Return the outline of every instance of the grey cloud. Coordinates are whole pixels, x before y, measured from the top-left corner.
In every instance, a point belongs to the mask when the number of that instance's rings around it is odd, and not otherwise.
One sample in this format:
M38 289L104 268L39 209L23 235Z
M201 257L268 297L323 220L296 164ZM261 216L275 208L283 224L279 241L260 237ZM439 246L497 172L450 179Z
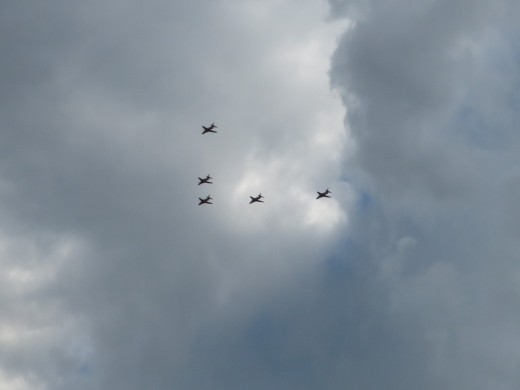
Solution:
M86 389L192 388L194 382L211 389L239 383L234 377L240 374L217 364L218 355L204 361L197 353L224 335L223 345L233 345L233 335L225 328L241 330L271 290L282 290L285 283L301 276L313 261L329 251L330 238L320 238L303 228L287 229L274 209L265 208L267 217L255 217L252 211L237 212L230 189L237 185L247 172L249 159L269 163L272 158L283 166L282 152L293 149L290 135L296 127L302 139L313 132L302 114L314 101L290 91L291 85L271 63L271 48L287 30L287 20L275 17L270 31L264 29L262 5L221 2L152 2L145 7L135 2L98 2L76 5L56 1L36 6L3 4L0 42L2 69L0 171L2 245L17 248L3 253L0 259L5 278L0 325L1 358L0 379L9 384L19 382L21 388ZM196 176L211 173L217 183L210 189L221 207L197 208L195 199L210 188L197 188ZM201 137L199 125L216 120L221 130L219 137ZM231 367L249 354L255 356L255 348L237 346L241 353L228 355ZM19 248L32 247L30 259L24 262ZM205 345L198 344L205 332L211 336ZM297 216L297 206L288 205L287 212ZM223 327L221 335L210 326L214 323Z
M308 140L317 134L312 121L318 92L286 78L271 50L285 40L304 33L315 16L314 2L198 2L93 2L77 5L55 1L32 7L17 3L3 4L0 43L2 53L0 127L0 180L2 295L0 382L23 379L27 388L72 389L222 389L333 389L349 387L368 389L508 389L518 387L517 300L518 215L517 122L518 51L516 22L519 8L512 3L404 1L392 3L330 1L332 16L354 21L339 42L330 71L333 87L341 93L347 112L346 126L356 144L354 156L345 156L344 176L351 179L360 201L352 208L336 182L331 202L344 201L349 223L323 235L297 223L303 210L283 184L295 176L309 187L335 178L337 160L323 161L329 153ZM263 209L242 207L236 187L251 169L289 198L283 201L271 192ZM200 138L200 124L215 121L221 128L220 136ZM197 208L196 197L210 190L220 207ZM210 172L218 185L198 189L196 177Z
M517 205L503 200L514 191L511 186L518 162L515 151L520 140L514 130L518 76L516 39L518 31L512 27L519 14L515 2L499 2L496 8L485 2L403 2L389 3L365 2L364 13L344 35L334 56L331 74L332 84L341 91L348 112L346 122L358 146L346 170L358 171L358 190L369 192L372 200L353 223L351 238L359 245L368 249L363 282L371 288L384 285L385 304L379 314L367 311L366 319L378 318L383 327L398 330L384 334L383 341L395 346L385 360L391 369L374 382L374 388L390 384L390 388L516 388L519 376L509 362L519 357L513 329L520 321L516 313L518 290L510 275L517 274L518 249L514 239L518 231L504 214L517 215ZM336 11L355 19L356 14L350 8L358 2L332 2ZM365 345L378 357L379 343ZM375 357L364 362L368 367L378 367Z

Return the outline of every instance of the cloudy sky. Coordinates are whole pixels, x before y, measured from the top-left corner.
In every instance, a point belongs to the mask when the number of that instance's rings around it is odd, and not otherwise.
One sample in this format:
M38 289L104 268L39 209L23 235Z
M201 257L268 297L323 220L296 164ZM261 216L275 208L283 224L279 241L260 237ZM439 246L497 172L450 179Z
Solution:
M515 0L328 0L152 0L97 0L83 2L47 1L3 1L0 11L0 390L209 389L510 390L520 387L520 49L520 4ZM201 126L216 122L219 133L201 136ZM316 191L330 187L333 198L315 201ZM197 207L198 197L213 196L215 205ZM264 194L266 203L249 205L249 195ZM198 186L198 176L212 175L215 184Z

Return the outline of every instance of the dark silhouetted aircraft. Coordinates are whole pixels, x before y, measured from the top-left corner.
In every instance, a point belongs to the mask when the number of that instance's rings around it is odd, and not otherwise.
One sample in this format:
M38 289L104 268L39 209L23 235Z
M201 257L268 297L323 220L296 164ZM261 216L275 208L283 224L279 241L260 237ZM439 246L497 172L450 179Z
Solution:
M322 192L317 191L318 195L319 196L315 199L319 199L324 197L328 198L332 198L331 197L327 195L332 192L327 188L326 191Z
M203 126L201 127L204 129L202 133L203 134L210 132L215 133L217 133L218 132L212 129L217 128L217 127L213 122L211 125L207 127Z
M212 184L214 183L209 180L213 179L209 174L205 177L207 178L202 178L198 177L199 181L198 185L205 184Z
M250 204L256 202L262 202L262 203L264 202L260 199L263 198L263 197L260 192L260 194L256 197L254 197L250 196L251 200L249 203Z
M213 200L210 196L209 194L205 199L199 198L199 202L200 201L198 205L201 206L199 205L206 204L214 204L209 201L212 200Z

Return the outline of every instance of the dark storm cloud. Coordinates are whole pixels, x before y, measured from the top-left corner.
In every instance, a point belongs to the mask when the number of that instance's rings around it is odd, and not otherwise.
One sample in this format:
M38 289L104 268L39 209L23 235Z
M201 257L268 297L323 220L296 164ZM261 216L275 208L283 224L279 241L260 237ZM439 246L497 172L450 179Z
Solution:
M366 2L331 1L332 10L355 21L343 37L334 56L331 75L333 85L340 90L348 111L346 121L356 143L355 153L346 169L357 181L357 188L371 200L353 215L351 239L362 252L345 256L345 261L357 264L352 271L363 292L364 308L350 334L365 331L372 340L363 344L366 358L351 357L345 348L345 369L354 371L344 382L360 388L406 388L459 389L516 388L520 380L510 359L517 360L520 353L514 330L520 322L517 310L519 292L517 286L518 230L511 222L518 213L518 204L505 200L512 193L518 170L517 150L520 139L514 125L518 120L518 29L514 27L520 11L515 2L465 2L430 1ZM351 289L342 286L338 295L350 296ZM340 279L347 283L353 278L345 275ZM349 313L349 309L338 308L338 312Z

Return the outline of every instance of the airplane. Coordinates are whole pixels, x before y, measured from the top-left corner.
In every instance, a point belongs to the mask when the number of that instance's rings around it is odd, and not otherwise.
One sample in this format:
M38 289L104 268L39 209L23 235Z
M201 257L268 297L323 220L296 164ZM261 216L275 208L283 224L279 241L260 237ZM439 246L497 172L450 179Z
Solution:
M327 187L326 191L322 192L317 191L318 195L319 196L315 199L319 199L324 197L328 198L332 198L327 194L331 193Z
M262 202L262 203L264 202L260 199L263 198L263 197L260 192L260 194L256 197L254 197L250 196L251 200L249 203L250 204L256 202Z
M200 201L198 205L201 206L199 205L206 204L214 204L209 201L212 200L213 200L209 194L205 199L199 198L199 202Z
M213 122L211 125L207 127L203 126L201 127L204 129L202 133L203 134L207 133L208 132L216 133L218 132L212 129L217 128L217 127Z
M207 178L202 178L198 177L199 181L198 185L205 184L212 184L214 183L209 180L213 179L209 174L205 177Z

